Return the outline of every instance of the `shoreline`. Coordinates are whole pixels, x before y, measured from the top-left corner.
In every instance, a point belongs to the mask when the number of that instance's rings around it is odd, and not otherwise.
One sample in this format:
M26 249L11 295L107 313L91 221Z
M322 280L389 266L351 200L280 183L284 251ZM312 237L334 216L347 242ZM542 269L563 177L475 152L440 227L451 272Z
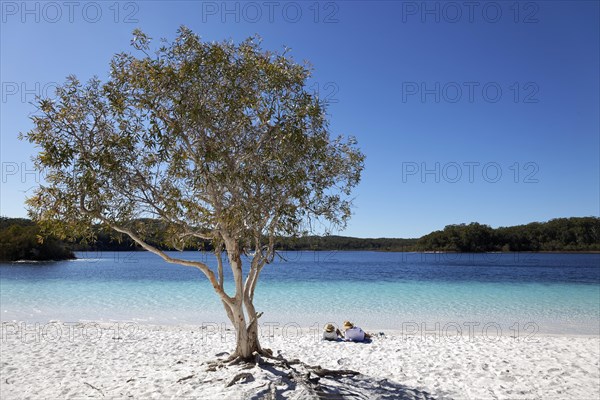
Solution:
M293 250L278 250L281 252L363 252L386 253L400 253L423 254L464 254L468 255L499 254L568 254L572 255L579 254L600 254L600 250L580 251L569 251L565 250L555 251L501 251L479 252L436 251L422 251L394 249L333 249L315 249ZM79 258L75 255L74 257L54 260L0 260L0 264L42 264L69 261L80 261L96 258ZM74 253L143 253L148 253L143 249L136 249L118 250L76 250ZM194 253L203 252L198 250L185 250L181 251L175 250L164 250L169 252ZM209 250L205 252L213 254Z
M131 330L135 328L142 330L173 332L187 330L207 331L210 335L235 335L232 322L204 322L199 324L183 323L178 324L158 323L152 323L129 320L116 320L108 321L90 320L68 321L57 320L39 321L6 321L0 319L0 340L22 329L24 335L34 333L35 328L40 335L51 330L56 333L58 328L66 333L73 328L97 328L108 331L126 329ZM489 341L500 339L514 339L531 343L537 338L565 338L600 339L600 327L598 333L560 333L538 332L533 333L523 332L518 335L508 333L500 335L485 333L478 329L461 333L453 332L445 334L440 330L429 329L422 332L397 329L380 329L361 325L365 332L378 336L382 332L386 336L391 336L406 339L422 338L424 340L450 340L478 338L485 338ZM270 338L275 334L283 337L310 336L320 338L322 331L314 326L299 325L293 322L281 323L272 321L265 323L259 323L259 334L261 338Z

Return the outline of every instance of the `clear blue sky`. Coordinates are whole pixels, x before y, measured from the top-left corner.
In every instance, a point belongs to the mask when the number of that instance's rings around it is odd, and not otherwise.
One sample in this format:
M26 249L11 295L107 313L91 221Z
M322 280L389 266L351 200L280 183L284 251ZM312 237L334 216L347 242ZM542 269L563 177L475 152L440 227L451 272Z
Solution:
M7 216L26 216L23 201L38 179L29 160L35 150L30 144L17 140L17 134L32 127L28 118L34 93L52 93L52 85L72 73L85 80L94 75L105 77L112 54L129 49L131 31L139 27L154 38L173 38L179 25L187 25L207 40L233 39L237 41L256 33L263 37L266 49L291 48L294 59L311 61L315 70L312 86L331 102L329 109L332 131L336 134L355 135L368 160L361 185L356 189L355 214L344 234L362 237L416 237L449 224L476 221L498 227L562 217L600 215L599 37L600 10L598 1L481 2L472 7L469 2L353 1L326 2L306 1L245 2L157 1L107 2L13 2L3 1L0 42L2 95L0 124L2 172L0 214Z

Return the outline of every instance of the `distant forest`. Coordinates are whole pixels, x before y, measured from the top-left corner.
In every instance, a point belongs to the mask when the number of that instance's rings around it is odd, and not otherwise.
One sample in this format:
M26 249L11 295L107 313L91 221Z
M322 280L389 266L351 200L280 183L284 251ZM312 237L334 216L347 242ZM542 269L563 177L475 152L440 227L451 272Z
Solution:
M449 225L440 231L436 231L422 237L418 240L414 250L419 251L475 252L502 251L506 252L573 251L600 251L600 218L594 217L575 217L573 218L557 218L544 223L534 222L528 224L494 229L488 226L477 223L454 225Z
M69 245L53 237L43 238L40 234L40 229L33 221L26 219L22 219L8 218L0 217L0 261L34 260L41 261L70 259L74 259L75 256Z
M581 252L600 251L600 217L574 217L554 219L543 223L538 222L510 227L493 228L477 223L449 225L442 230L433 232L417 239L371 238L359 238L340 236L312 236L297 238L280 238L276 244L276 248L282 250L352 250L375 251L429 251L452 252L487 252L492 251L515 252L561 251L570 252ZM92 244L81 241L73 243L64 242L54 237L42 237L38 225L27 219L0 217L0 261L33 260L54 260L74 258L74 251L129 251L140 248L127 237L119 237L100 229L96 231L96 239ZM175 250L164 237L160 222L156 221L147 221L151 227L146 236L149 243L164 250ZM209 242L197 241L187 250L212 250Z

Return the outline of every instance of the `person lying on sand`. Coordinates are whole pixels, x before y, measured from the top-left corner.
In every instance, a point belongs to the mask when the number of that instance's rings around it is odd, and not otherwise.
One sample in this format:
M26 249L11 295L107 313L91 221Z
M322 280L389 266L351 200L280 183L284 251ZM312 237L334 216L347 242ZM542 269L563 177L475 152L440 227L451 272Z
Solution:
M335 328L333 324L329 323L325 325L323 335L323 339L326 340L335 341L342 337L342 335L339 329Z
M364 332L360 327L356 326L349 321L345 321L343 325L344 331L344 340L348 341L361 342L366 340L371 339L371 335Z

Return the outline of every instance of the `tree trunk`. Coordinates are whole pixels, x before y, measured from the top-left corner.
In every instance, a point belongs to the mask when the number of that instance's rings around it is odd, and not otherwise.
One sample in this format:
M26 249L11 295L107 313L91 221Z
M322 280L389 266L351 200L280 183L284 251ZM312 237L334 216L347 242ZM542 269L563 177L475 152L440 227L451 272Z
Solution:
M254 358L253 353L262 351L259 341L257 325L257 321L248 326L243 311L241 304L237 304L233 308L230 317L233 317L232 322L236 332L236 349L232 356L233 357L240 358L244 360L250 360Z
M227 314L235 329L236 333L236 349L232 356L238 358L245 360L249 360L254 358L253 352L261 353L262 349L259 343L257 315L253 305L253 294L247 288L243 281L242 264L239 245L236 241L227 236L223 237L229 261L233 274L236 290L236 294L232 301L225 305ZM250 270L250 274L254 273Z

